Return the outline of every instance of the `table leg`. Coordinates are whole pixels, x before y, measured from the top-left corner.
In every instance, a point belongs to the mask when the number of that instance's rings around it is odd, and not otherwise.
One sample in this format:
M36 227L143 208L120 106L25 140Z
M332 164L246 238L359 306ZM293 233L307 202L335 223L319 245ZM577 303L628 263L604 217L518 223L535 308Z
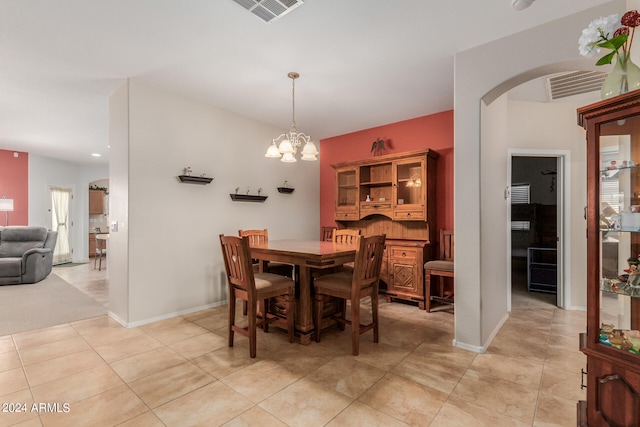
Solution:
M296 314L296 328L300 337L300 343L304 345L309 345L311 342L311 338L314 329L313 320L313 308L311 296L311 291L312 281L310 268L305 266L300 266L299 283L299 296Z

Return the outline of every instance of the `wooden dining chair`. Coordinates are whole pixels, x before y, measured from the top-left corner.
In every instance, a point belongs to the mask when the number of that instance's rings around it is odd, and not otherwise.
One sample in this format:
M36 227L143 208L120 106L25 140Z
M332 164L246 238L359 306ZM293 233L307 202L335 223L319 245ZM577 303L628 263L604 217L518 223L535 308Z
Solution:
M237 332L249 338L250 358L256 358L256 332L258 319L257 312L258 301L262 302L263 306L267 306L270 298L281 296L285 298L287 302L286 320L276 316L263 316L261 321L264 332L268 332L268 323L277 323L288 331L289 342L293 342L294 336L295 288L293 279L283 276L270 273L254 273L251 261L251 255L248 237L226 236L221 234L220 239L229 289L229 324L228 328L229 338L228 345L233 348L234 340L234 333ZM248 326L242 327L235 324L237 298L247 302L248 310Z
M293 278L294 270L294 266L291 264L275 262L265 262L259 261L254 263L254 271L261 272L267 272L287 276ZM261 229L241 230L238 231L238 235L242 237L244 236L248 237L250 247L268 242L268 229Z
M294 279L295 265L270 261L252 260L254 273L261 273L266 272L286 276ZM250 247L268 242L268 229L252 229L242 230L242 229L237 232L240 237L246 236L249 240ZM258 317L261 317L265 308L260 303L259 306ZM243 301L243 314L247 316L247 303ZM265 311L269 311L269 307L267 306ZM277 304L278 307L283 304Z
M329 242L333 241L333 234L337 227L327 226L322 226L321 229L321 240L324 241L329 241Z
M315 291L315 339L319 343L322 328L323 316L323 307L326 297L336 297L342 300L340 312L329 316L339 324L347 324L351 326L352 344L352 355L359 355L359 336L373 328L373 340L376 344L379 339L378 300L379 280L385 241L385 234L359 238L359 242L356 252L353 272L342 271L316 278L314 285ZM361 324L360 308L361 300L369 296L371 300L371 310L372 322L365 325ZM346 319L347 300L351 302L350 319Z
M430 312L433 304L445 304L450 306L454 306L454 291L453 287L454 269L454 234L453 230L441 230L440 233L438 260L427 261L424 265L425 273L425 289L426 311ZM445 283L446 278L451 278L449 286ZM434 283L434 277L438 277L438 282Z
M348 244L358 246L361 233L359 229L336 229L333 234L333 243ZM347 263L342 265L342 269L353 270L354 263Z
M337 229L333 231L332 242L339 243L356 244L359 237L361 235L360 230L356 229Z
M101 271L103 259L103 257L106 258L107 252L106 244L106 240L97 238L97 233L95 236L94 234L95 244L94 271L96 267L96 262L98 265L98 270Z

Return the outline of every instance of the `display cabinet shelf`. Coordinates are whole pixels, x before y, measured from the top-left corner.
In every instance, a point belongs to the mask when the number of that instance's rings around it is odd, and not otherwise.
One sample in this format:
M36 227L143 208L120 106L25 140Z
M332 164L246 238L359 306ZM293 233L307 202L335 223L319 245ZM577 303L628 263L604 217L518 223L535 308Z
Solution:
M557 265L556 260L557 256L557 252L556 248L551 248L529 247L527 250L527 290L536 292L557 293Z

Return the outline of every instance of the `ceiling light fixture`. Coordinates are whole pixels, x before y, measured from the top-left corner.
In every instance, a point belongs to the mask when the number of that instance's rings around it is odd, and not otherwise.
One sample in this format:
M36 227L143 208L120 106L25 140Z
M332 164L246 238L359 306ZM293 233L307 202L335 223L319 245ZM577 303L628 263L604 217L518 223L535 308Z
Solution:
M525 9L529 7L535 0L512 0L512 6L515 10L520 11Z
M290 131L274 138L264 157L277 158L281 157L281 161L286 162L296 162L296 155L299 147L304 143L301 159L308 161L316 161L319 153L315 145L311 140L311 137L297 131L295 120L295 79L299 78L298 72L289 72L288 77L292 79L292 125Z

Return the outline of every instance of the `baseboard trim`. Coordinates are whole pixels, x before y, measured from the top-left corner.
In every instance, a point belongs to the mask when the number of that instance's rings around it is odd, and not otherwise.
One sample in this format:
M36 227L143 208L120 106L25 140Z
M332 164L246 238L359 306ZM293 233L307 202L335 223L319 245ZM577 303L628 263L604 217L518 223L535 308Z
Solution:
M456 347L466 350L482 354L486 352L489 346L501 328L508 319L510 314L506 313L494 330L492 332L489 338L483 346L478 346L465 343L458 341L454 339L452 344Z
M127 322L122 319L111 311L108 312L108 316L110 317L126 328L132 328L179 316L211 308L214 308L228 303L228 300L224 300L219 302L182 310L175 312L153 317L148 319L143 320L134 322Z

